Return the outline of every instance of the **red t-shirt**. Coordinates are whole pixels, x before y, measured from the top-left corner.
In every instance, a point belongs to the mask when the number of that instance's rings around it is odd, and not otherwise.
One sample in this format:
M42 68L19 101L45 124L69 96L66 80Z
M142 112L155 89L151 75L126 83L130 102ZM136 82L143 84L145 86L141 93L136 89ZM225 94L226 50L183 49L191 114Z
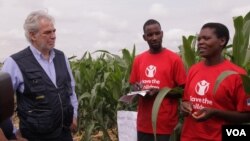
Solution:
M132 71L130 77L130 83L133 84L140 81L144 85L143 89L148 89L153 87L158 88L168 87L171 88L181 85L185 83L186 74L183 63L178 55L174 53L169 50L164 48L163 51L157 54L150 54L149 51L144 52L136 57L133 64ZM176 125L178 121L178 112L177 114L178 106L178 101L176 100L165 98L162 103L160 108L157 120L157 134L170 134ZM149 133L153 133L151 118L153 102L154 102L154 98L147 98L139 97L138 108L137 127L138 131Z
M184 92L183 100L192 102L194 111L206 107L210 107L222 110L239 111L239 112L246 111L250 111L250 103L247 103L247 101L250 97L245 94L242 84L242 81L239 75L232 75L223 80L215 94L213 94L214 85L217 78L222 72L228 70L235 71L241 74L246 74L245 70L235 65L229 61L227 59L221 63L217 65L211 66L207 66L202 62L198 63L191 68L188 73L186 84ZM227 122L223 120L215 117L214 117L202 122L198 122L193 119L192 116L187 116L184 120L181 137L181 141L221 141L221 126Z

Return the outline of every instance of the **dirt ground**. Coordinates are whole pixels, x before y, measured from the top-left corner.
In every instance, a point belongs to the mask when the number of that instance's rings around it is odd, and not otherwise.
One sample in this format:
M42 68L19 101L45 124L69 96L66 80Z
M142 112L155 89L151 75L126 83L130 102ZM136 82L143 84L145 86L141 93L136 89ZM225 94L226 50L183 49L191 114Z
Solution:
M103 134L102 132L98 132L98 133L92 136L92 141L101 141L101 139L103 135ZM19 124L19 120L16 114L14 114L12 118L13 123L15 128L18 129L19 127L18 122ZM81 133L77 132L78 133L73 133L73 141L80 141L83 135ZM108 131L109 135L110 134L112 141L118 141L117 137L114 135L113 135L111 131ZM117 132L117 129L113 129L116 130Z
M15 128L18 129L19 127L19 118L17 117L17 113L15 112L12 117L12 121ZM72 133L73 137L73 141L81 141L83 134L79 132L75 133ZM92 141L102 141L101 139L103 135L103 133L101 132L96 133L98 134L92 135ZM108 131L108 132L110 136L112 141L118 141L117 137L111 132L113 131ZM117 135L117 129L111 129L115 131L112 132L116 132ZM15 98L15 110L16 108L16 96Z

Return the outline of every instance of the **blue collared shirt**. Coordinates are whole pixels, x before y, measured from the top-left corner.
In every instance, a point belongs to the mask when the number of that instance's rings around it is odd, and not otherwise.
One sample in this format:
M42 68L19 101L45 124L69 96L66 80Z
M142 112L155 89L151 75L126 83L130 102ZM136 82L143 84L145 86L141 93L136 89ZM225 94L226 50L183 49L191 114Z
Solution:
M8 57L4 62L2 69L3 72L6 72L10 74L12 81L14 90L16 91L16 90L22 93L24 90L24 82L22 74L18 66L14 60L10 57ZM30 48L33 54L38 62L42 67L46 73L52 81L57 88L56 82L56 78L55 69L53 61L54 56L55 58L55 53L53 49L52 49L50 53L49 60L46 60L44 56L43 56L41 52L31 45L30 44ZM72 105L74 108L74 117L77 117L78 106L78 102L75 91L75 81L71 71L69 62L67 58L65 57L67 68L71 78L72 94L70 97Z

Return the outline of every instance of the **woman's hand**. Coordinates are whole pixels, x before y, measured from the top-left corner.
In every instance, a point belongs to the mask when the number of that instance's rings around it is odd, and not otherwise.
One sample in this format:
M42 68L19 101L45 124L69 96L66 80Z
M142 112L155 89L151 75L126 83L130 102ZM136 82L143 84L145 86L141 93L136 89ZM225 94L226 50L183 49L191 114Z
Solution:
M187 101L183 101L180 106L181 113L185 116L188 116L190 114L191 115L193 111L193 106L191 102Z
M212 117L214 114L216 110L211 108L203 108L201 109L196 111L192 113L192 117L198 121L204 121Z

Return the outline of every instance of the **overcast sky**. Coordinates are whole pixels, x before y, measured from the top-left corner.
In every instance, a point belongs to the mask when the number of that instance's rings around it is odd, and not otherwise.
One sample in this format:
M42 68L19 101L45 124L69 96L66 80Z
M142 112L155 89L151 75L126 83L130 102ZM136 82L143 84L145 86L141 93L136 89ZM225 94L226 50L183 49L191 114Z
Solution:
M0 0L0 62L2 62L5 58L18 51L27 47L28 43L24 37L23 24L25 19L30 12L34 10L39 10L46 9L55 19L55 23L57 39L55 47L65 52L68 57L75 55L81 57L86 51L91 52L98 50L106 50L116 54L121 54L121 49L126 48L131 50L134 44L136 45L136 52L139 53L149 48L142 37L143 32L142 27L145 21L151 18L158 20L161 24L164 35L163 46L177 52L183 36L193 35L199 32L202 25L207 22L221 22L228 26L232 36L234 34L233 21L233 17L242 15L243 17L250 9L250 0L160 0Z

